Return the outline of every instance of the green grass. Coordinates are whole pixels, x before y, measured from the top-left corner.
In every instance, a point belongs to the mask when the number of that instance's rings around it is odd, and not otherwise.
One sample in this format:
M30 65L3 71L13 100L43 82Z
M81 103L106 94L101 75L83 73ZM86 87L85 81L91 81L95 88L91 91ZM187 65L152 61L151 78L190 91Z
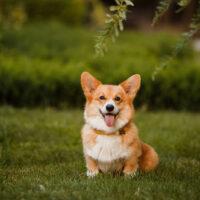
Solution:
M9 107L0 107L0 142L1 146L0 163L1 167L0 186L0 200L17 199L88 199L101 199L105 200L126 199L182 199L199 199L200 192L199 188L200 174L200 156L199 152L200 136L200 113L195 114L183 112L161 111L157 112L146 112L136 111L135 122L139 129L141 139L150 144L157 150L160 158L160 163L157 170L148 174L144 173L140 173L137 177L131 179L121 176L101 175L93 179L87 179L85 172L86 172L82 149L80 134L80 130L83 123L82 110L65 110L61 111L50 109L41 110L39 109L16 109Z

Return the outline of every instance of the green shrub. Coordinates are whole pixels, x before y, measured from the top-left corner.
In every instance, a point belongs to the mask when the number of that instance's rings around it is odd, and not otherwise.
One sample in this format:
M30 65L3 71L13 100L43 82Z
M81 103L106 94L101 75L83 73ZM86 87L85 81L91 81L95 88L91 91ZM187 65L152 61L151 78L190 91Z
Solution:
M36 20L47 20L52 19L57 20L69 25L78 25L83 24L87 14L87 6L86 8L87 3L86 1L72 0L17 0L19 1L13 0L3 0L1 1L2 7L2 11L3 15L5 18L13 21L15 17L15 16L12 15L13 11L18 8L22 8L27 16L27 20L31 21Z
M94 34L91 30L75 29L70 29L61 25L60 24L37 24L25 27L19 31L15 31L7 29L1 29L2 35L0 49L1 53L0 58L0 104L11 104L17 106L54 106L58 107L67 106L83 106L84 100L80 85L80 76L83 71L89 71L104 83L113 84L117 84L124 80L133 74L137 73L141 74L142 80L142 84L141 89L134 103L137 106L143 106L152 109L184 109L196 111L200 111L200 72L198 56L192 50L190 46L186 47L171 64L171 65L158 76L155 81L151 81L151 75L156 65L160 62L160 58L166 54L171 52L171 48L177 38L174 34L161 32L149 34L138 32L127 32L123 33L117 42L113 44L104 58L95 58L93 46L94 42Z

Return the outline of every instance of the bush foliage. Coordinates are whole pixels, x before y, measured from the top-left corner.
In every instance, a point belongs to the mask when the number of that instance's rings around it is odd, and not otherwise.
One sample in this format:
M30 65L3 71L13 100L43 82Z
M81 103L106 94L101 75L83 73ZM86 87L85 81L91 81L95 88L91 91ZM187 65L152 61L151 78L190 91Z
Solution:
M5 29L1 29L2 35L0 47L0 104L11 104L17 106L54 106L58 107L67 106L82 106L84 101L84 97L81 90L80 83L80 76L83 71L89 71L104 83L115 84L119 83L133 74L137 73L141 74L142 80L142 84L141 89L135 101L135 105L151 109L163 109L168 108L175 109L200 110L200 79L199 56L195 54L190 46L186 47L170 65L172 65L165 70L153 81L150 79L155 66L160 62L160 57L171 52L171 47L177 39L176 35L164 32L156 33L124 32L116 43L112 45L109 53L102 58L95 58L93 46L95 33L91 31L85 31L81 29L70 29L61 25L60 24L37 24L27 26L20 30L16 31Z
M20 9L25 14L28 21L43 20L51 19L60 21L66 24L71 25L79 25L83 23L87 15L87 1L69 0L16 0L2 0L1 4L1 9L3 17L7 20L11 21L11 24L13 20L18 20L19 16L16 16L15 12Z

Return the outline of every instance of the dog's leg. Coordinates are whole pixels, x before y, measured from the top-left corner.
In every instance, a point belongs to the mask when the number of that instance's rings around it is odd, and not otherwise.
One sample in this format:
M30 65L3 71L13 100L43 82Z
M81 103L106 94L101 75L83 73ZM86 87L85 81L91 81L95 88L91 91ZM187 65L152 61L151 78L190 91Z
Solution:
M86 156L86 160L87 170L87 175L88 177L92 177L96 176L99 172L98 165L97 161L96 161L90 157L88 156Z
M125 175L135 176L138 168L138 158L134 156L132 156L132 157L125 161L125 164L123 172Z

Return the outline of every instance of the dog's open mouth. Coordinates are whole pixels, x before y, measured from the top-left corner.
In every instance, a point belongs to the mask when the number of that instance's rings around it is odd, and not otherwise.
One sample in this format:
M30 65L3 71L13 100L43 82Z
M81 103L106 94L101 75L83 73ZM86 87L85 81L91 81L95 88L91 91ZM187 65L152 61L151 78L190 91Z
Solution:
M101 112L103 111L99 110L104 119L107 126L112 127L114 125L115 121L116 118L119 113L115 114L109 113L105 113L105 114Z

